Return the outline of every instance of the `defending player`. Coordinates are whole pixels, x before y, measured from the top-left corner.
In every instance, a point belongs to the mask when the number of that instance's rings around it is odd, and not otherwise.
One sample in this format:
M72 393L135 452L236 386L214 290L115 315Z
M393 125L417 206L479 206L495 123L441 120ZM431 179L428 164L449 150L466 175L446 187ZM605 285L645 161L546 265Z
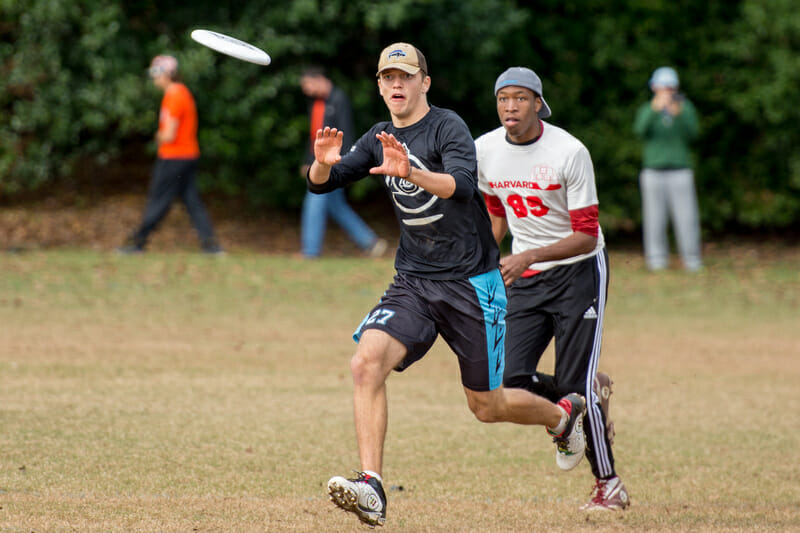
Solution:
M551 111L543 97L541 80L531 69L516 67L507 70L496 79L495 90L497 111L502 126L476 139L479 185L485 195L495 238L499 244L509 229L513 237L512 254L501 259L501 270L508 292L505 387L522 387L551 400L575 391L591 399L584 422L587 433L587 453L596 481L593 499L583 509L623 509L629 505L626 489L616 474L607 422L607 404L602 408L594 384L599 358L608 280L608 260L602 232L598 222L598 202L593 167L589 152L581 142L564 130L541 120L550 116ZM555 375L549 376L536 372L539 360L554 336L555 340Z
M326 192L372 174L380 177L391 198L402 232L395 262L397 274L382 298L353 334L358 344L350 365L354 383L354 415L361 470L356 478L332 477L327 486L333 502L371 525L383 525L386 514L386 497L382 484L383 451L387 425L387 400L385 382L392 369L403 370L424 356L440 333L458 357L462 382L470 409L480 421L546 425L558 437L564 456L580 459L586 447L581 426L586 403L580 394L569 394L557 405L526 390L503 388L505 318L505 290L499 268L499 251L492 235L489 217L477 186L474 143L465 124L454 112L429 105L426 94L431 84L424 55L411 44L396 43L381 51L376 85L389 111L392 121L378 123L359 139L349 153L341 157L342 132L327 127L317 132L314 149L315 159L307 175L311 192Z

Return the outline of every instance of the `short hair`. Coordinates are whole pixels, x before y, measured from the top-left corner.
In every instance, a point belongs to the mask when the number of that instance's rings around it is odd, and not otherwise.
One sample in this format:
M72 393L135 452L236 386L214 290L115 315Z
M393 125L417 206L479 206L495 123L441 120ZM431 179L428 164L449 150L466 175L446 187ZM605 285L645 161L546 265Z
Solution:
M152 72L157 73L169 74L178 70L178 61L174 56L168 55L157 55L152 60L150 64L150 68Z
M301 73L301 77L312 77L317 78L322 77L327 78L326 69L320 65L314 64L312 65L308 65L304 67Z

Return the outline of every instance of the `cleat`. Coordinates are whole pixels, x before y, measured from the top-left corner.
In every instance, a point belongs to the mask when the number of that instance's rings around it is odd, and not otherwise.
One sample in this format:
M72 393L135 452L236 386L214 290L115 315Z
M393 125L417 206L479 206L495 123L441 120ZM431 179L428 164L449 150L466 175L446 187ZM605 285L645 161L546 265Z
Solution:
M607 436L609 444L613 445L614 441L615 433L614 425L610 418L609 412L610 404L610 397L613 392L612 387L614 383L608 375L602 372L597 372L593 382L593 389L599 400L601 409L604 413Z
M602 479L596 480L592 499L587 503L581 506L581 510L590 511L610 511L625 510L630 504L630 500L626 488L618 476L606 480Z
M361 521L371 526L383 526L386 518L386 496L381 483L378 479L363 472L357 472L358 477L350 480L337 475L328 481L328 491L332 502L345 511L355 513Z
M576 467L585 455L586 443L583 428L583 419L586 409L585 399L580 394L572 393L560 400L558 404L569 416L566 428L561 434L555 435L548 429L548 433L554 437L553 441L556 445L556 463L563 470L570 470Z

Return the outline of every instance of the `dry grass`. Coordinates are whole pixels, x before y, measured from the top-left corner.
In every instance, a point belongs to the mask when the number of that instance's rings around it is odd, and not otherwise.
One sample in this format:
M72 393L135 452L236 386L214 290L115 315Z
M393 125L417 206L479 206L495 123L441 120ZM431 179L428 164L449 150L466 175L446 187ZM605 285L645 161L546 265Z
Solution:
M348 360L354 348L348 335L384 290L392 272L390 260L328 259L312 262L244 253L217 260L186 252L123 258L91 252L62 250L0 257L0 531L359 531L367 528L329 503L323 485L332 474L346 474L358 465L351 416ZM644 272L637 254L611 251L612 279L602 366L617 382L611 410L617 427L616 464L631 493L633 507L624 514L586 516L576 508L587 499L593 480L586 464L567 474L555 467L552 446L541 428L479 424L467 410L454 358L442 343L407 373L390 378L390 422L385 473L390 505L385 531L800 531L800 435L799 251L738 249L716 250L707 272L693 277L672 271L658 276Z

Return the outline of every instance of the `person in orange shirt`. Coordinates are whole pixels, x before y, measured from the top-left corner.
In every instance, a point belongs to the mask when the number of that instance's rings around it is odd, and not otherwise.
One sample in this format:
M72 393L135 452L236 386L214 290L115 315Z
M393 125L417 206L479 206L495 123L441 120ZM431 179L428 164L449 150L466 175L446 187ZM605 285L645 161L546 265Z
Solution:
M188 88L179 80L177 59L167 55L159 55L152 60L148 72L155 86L164 91L160 109L158 130L155 137L158 148L157 157L148 191L148 197L142 221L136 231L131 234L123 247L117 250L122 253L143 253L149 235L167 214L175 198L180 195L199 237L204 253L219 254L223 252L215 237L210 219L200 197L195 181L200 151L197 139L198 118L194 99Z

